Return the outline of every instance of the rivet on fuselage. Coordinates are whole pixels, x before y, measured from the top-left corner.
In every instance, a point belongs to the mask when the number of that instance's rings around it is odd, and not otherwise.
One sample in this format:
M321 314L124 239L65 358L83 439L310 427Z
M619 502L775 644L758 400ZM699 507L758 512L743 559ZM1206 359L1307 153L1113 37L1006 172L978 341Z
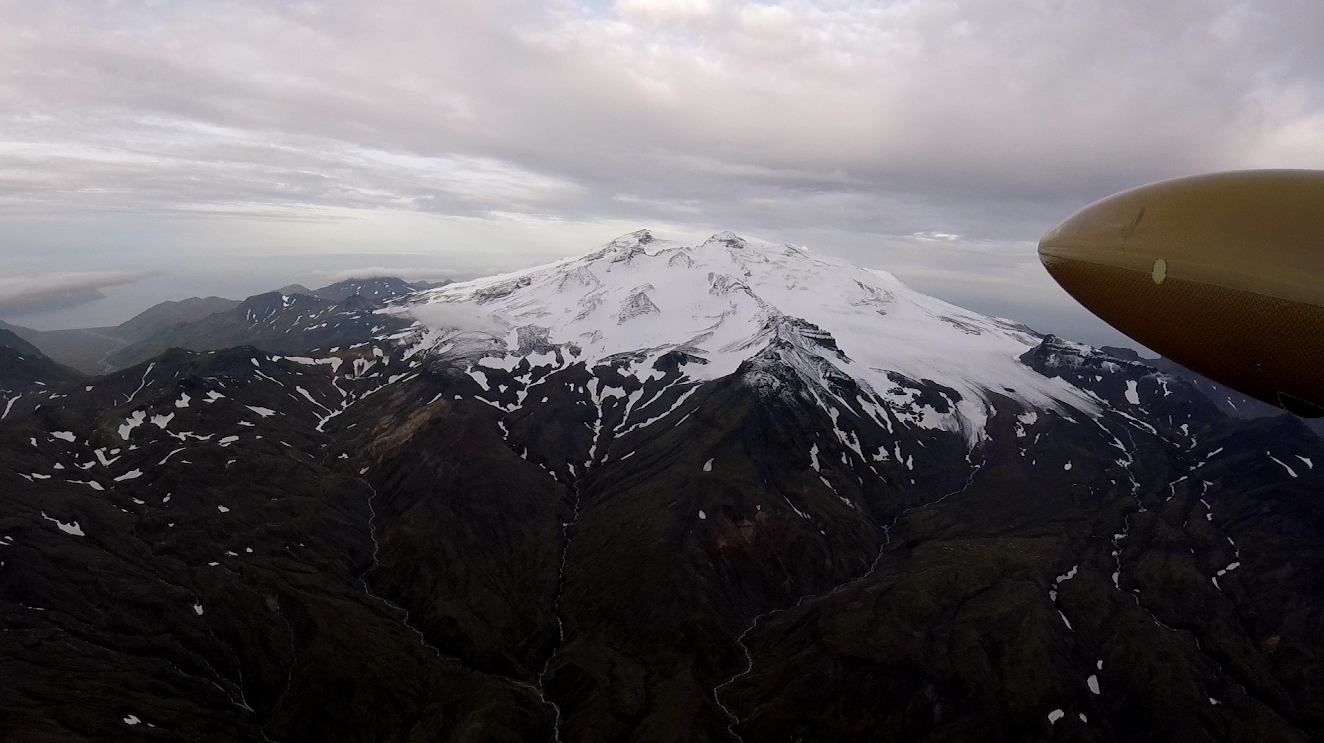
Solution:
M1167 275L1167 264L1164 259L1160 258L1154 262L1152 273L1152 279L1156 285L1160 285L1164 283Z

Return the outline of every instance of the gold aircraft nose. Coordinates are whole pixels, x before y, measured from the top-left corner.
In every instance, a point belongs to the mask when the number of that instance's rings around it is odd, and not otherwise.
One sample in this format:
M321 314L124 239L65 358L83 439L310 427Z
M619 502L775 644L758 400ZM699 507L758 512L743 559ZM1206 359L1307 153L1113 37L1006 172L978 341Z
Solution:
M1142 344L1191 369L1243 393L1301 414L1324 415L1324 171L1280 170L1219 173L1161 182L1125 191L1085 207L1051 229L1039 243L1039 256L1046 269L1067 292L1105 321Z

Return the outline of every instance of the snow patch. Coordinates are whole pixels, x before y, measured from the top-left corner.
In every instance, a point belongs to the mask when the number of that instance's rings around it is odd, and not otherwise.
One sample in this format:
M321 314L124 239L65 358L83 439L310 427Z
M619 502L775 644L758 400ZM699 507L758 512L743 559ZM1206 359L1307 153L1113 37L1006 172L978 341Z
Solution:
M1124 394L1128 402L1133 405L1140 405L1140 400L1138 392L1138 382L1134 380L1127 380L1127 388Z
M481 371L471 369L466 372L480 387L485 392L490 390L486 374Z
M49 517L43 510L41 513L42 518L55 524L59 530L69 535L81 537L86 536L77 521L66 523L62 522L55 518Z
M297 357L287 356L286 359L299 364L311 366L322 365L330 365L332 374L336 374L341 365L345 362L343 359L336 357L331 357L316 359L305 357Z
M121 439L128 441L133 430L141 425L146 419L146 415L144 411L139 410L132 413L128 419L116 429Z
M1284 468L1290 476L1290 477L1295 479L1299 477L1294 469L1282 461L1273 456L1271 453L1266 451L1266 455L1272 460Z

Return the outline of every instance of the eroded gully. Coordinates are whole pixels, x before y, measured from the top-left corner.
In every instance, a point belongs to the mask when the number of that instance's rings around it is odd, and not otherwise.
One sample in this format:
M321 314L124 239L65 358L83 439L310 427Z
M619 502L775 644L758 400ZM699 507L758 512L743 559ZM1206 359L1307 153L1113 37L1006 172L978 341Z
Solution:
M962 487L947 493L933 501L903 510L888 524L883 526L884 539L867 571L824 592L803 595L793 606L768 611L756 616L745 630L738 636L737 641L746 658L745 668L714 688L712 694L715 703L729 721L727 731L734 740L744 743L743 738L735 729L742 720L721 702L721 691L752 672L754 664L753 656L745 639L764 621L776 615L794 610L808 603L826 599L867 580L875 574L891 541L891 532L901 517L918 510L936 505L969 489L978 473L986 463L986 459L974 465Z
M481 676L514 686L535 696L541 705L550 710L553 716L553 741L560 743L561 708L545 695L543 678L564 637L563 623L560 617L560 603L569 539L569 531L579 514L579 493L577 483L571 486L573 514L571 521L562 522L562 544L556 589L553 597L554 615L557 628L557 639L534 684L509 677L480 670L465 663L461 658L445 653L428 641L424 633L410 621L409 610L373 591L366 579L367 575L380 567L376 503L379 493L367 480L358 478L369 490L367 501L369 511L368 532L373 547L371 565L358 577L365 595L387 608L389 614L417 639L420 644L440 661Z

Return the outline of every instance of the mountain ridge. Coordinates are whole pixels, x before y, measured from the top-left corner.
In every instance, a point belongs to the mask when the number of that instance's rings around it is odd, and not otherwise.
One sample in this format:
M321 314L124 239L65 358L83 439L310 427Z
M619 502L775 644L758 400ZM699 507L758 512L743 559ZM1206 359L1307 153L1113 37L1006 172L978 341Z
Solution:
M234 329L220 330L214 318L209 326L204 322L213 316L229 312L254 299L238 300L210 296L158 303L117 326L49 331L41 331L0 322L0 329L8 330L41 349L43 353L59 362L90 374L109 372L148 359L174 345L202 351L268 339ZM278 291L282 296L300 294L340 304L359 296L350 306L363 309L415 292L443 286L450 282L408 282L392 277L344 279L313 291L297 284Z
M1023 325L972 313L912 291L886 272L861 269L790 246L746 240L731 233L719 233L696 247L672 245L640 230L582 257L421 293L393 310L419 321L425 327L418 342L434 349L455 338L472 343L481 335L493 349L519 349L518 329L561 336L552 345L584 346L600 360L622 353L682 351L705 362L701 378L726 375L769 338L786 330L779 317L797 318L816 325L835 324L836 343L851 347L837 362L852 369L849 374L869 387L893 388L888 372L916 380L931 378L964 394L953 402L959 412L946 425L958 425L977 437L978 420L988 413L977 403L985 386L1018 387L1041 406L1064 397L1080 408L1093 404L1073 391L1024 373L1014 358L1038 343L1035 334ZM454 328L456 311L472 316L483 313L506 334ZM962 354L943 355L940 345L958 343L970 360L953 361ZM874 341L880 338L890 343L882 358L872 358ZM674 312L662 313L655 301L679 305ZM609 333L601 328L630 324L624 333ZM760 283L758 294L745 283L752 278ZM615 270L628 276L599 279ZM981 375L989 385L970 383Z

